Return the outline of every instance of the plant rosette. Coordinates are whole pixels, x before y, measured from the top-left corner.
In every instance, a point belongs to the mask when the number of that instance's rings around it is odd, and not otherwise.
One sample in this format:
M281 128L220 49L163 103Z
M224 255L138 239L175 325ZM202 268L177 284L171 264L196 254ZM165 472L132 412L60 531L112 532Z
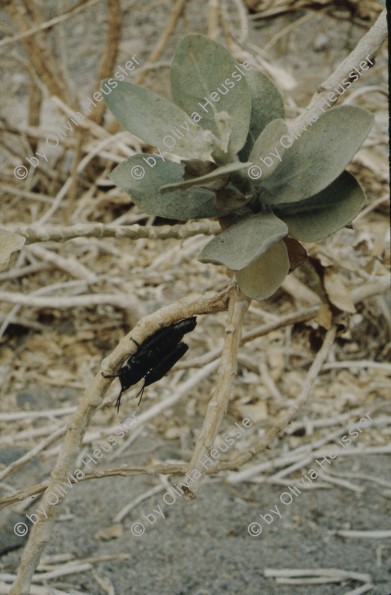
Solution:
M332 234L353 220L365 203L365 193L355 178L345 169L364 141L372 127L373 117L367 110L349 105L332 108L317 115L313 114L299 134L291 135L284 120L285 113L281 94L269 79L246 63L238 64L222 45L198 33L185 36L176 48L171 67L171 84L172 102L147 89L128 82L118 82L104 98L110 110L124 128L158 150L151 154L138 153L117 166L109 176L114 183L127 192L143 212L164 218L182 220L218 217L223 230L204 247L198 258L203 262L224 265L234 272L239 286L248 297L259 300L270 297L279 287L288 273L305 259L306 253L300 242L317 242Z

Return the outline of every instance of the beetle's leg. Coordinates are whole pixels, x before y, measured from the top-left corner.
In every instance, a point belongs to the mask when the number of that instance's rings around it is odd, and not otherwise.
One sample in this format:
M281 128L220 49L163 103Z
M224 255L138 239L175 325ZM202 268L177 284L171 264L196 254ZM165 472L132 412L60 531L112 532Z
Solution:
M115 378L119 376L119 372L118 372L114 374L106 374L102 372L101 371L101 375L105 378Z
M123 389L121 388L119 395L116 401L115 405L117 409L117 413L119 413L119 411Z
M135 340L131 337L130 336L130 340L133 341L138 348L140 348L140 344Z

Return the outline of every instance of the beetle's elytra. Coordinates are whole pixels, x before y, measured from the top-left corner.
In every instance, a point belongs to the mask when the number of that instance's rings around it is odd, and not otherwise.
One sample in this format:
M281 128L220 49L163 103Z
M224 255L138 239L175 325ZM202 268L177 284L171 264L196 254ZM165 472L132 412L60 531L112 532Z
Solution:
M121 385L121 389L115 405L119 409L123 392L143 378L144 378L144 383L137 396L140 395L139 404L143 395L144 388L149 385L161 379L188 350L188 345L182 341L183 336L193 330L197 324L196 317L194 316L176 322L155 332L140 345L138 351L128 359L116 374L108 375L104 377L118 377Z

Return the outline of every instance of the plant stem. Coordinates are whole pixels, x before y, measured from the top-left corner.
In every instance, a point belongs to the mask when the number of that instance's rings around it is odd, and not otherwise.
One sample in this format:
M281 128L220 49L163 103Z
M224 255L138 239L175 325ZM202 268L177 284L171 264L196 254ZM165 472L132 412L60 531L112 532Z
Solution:
M240 291L238 287L232 287L229 304L229 317L225 332L225 338L222 355L217 377L214 393L209 403L203 426L187 471L186 476L191 476L194 471L197 477L191 480L191 487L185 489L186 495L190 499L195 497L199 490L207 468L203 463L204 459L208 457L213 446L222 420L225 416L228 404L237 370L237 358L243 321L251 300Z

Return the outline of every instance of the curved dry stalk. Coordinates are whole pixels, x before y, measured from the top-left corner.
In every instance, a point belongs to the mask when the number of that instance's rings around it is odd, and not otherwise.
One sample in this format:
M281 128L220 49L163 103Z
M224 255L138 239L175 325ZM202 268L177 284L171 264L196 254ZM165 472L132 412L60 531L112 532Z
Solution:
M0 42L0 48L10 44L12 44L42 31L50 28L62 22L88 8L102 1L103 0L89 0L81 4L79 4L75 7L51 19L33 27L16 35L4 38Z
M211 296L187 297L169 306L165 307L140 321L127 336L123 338L113 351L102 363L101 369L86 391L68 426L61 450L46 489L48 495L60 482L65 482L74 469L83 438L90 422L96 410L102 402L111 380L102 376L102 372L106 374L114 373L131 353L134 346L133 339L140 344L155 331L178 320L195 315L207 314L225 310L228 305L230 289ZM45 519L36 523L32 529L25 549L22 556L17 578L10 591L10 595L18 595L29 592L32 577L39 562L41 554L49 541L55 522L61 513L61 501L55 506L44 500L41 505Z
M268 482L277 482L287 481L288 486L292 481L282 479L285 475L289 475L291 468L300 469L319 457L327 455L328 450L318 446L323 445L340 436L342 430L340 429L329 434L311 446L310 452L307 456L300 448L278 457L240 471L242 464L238 464L239 455L216 463L216 465L205 469L205 475L216 475L223 471L233 471L225 479L230 483L237 483L251 479L254 475L283 468L284 470L264 479ZM124 465L101 468L94 472L86 473L79 479L78 483L89 480L101 479L105 477L128 477L138 475L165 475L184 474L188 467L187 463L160 463L142 466L132 465ZM0 499L0 510L10 505L38 495L46 490L50 480L47 480L16 492ZM359 448L348 448L339 456L347 456L371 454L390 454L391 445ZM362 476L386 487L390 487L391 483L368 476ZM383 426L388 419L378 419L373 421L373 427ZM259 453L256 447L249 454L246 464ZM354 411L350 413L353 417L361 412ZM333 423L342 423L337 418ZM318 422L322 426L325 422ZM300 427L304 427L301 422ZM361 474L352 474L357 476Z
M118 307L127 311L131 311L137 308L137 304L134 299L125 294L120 295L110 294L93 294L77 296L45 296L27 295L22 293L10 292L0 292L0 300L11 304L41 308L55 308L60 310L78 307L88 307L96 305L106 304Z
M202 462L209 454L214 445L218 430L226 412L237 370L237 357L243 321L251 300L241 292L239 288L233 287L231 291L229 305L229 319L226 327L224 345L216 382L215 391L209 403L202 429L197 441L191 461L187 470L186 476L191 478L191 487L186 487L185 492L188 498L193 498L197 495L204 477L206 465ZM195 473L195 479L191 476Z
M368 56L373 57L379 50L386 39L388 34L387 25L387 12L385 8L379 16L376 21L365 35L360 40L357 45L347 57L319 87L319 91L326 91L330 90L340 82L345 77L349 74L351 70L355 67Z
M135 239L145 238L150 239L185 239L197 235L216 235L220 230L220 226L216 221L204 221L173 225L151 226L143 226L136 224L129 226L123 225L106 225L101 223L85 224L78 224L73 226L39 227L20 227L12 228L12 231L26 238L26 245L38 242L45 242L49 241L64 242L72 239L81 237L86 238L90 237L101 238L105 237ZM11 232L11 227L7 227Z
M23 489L18 491L8 496L2 497L0 500L0 510L14 503L20 502L26 499L37 495L45 491L49 483L48 480Z
M107 0L107 29L105 46L94 91L99 91L102 80L111 75L116 63L121 35L121 24L122 20L120 0ZM89 115L89 119L101 125L106 108L105 102L99 102Z
M337 67L327 79L319 85L318 91L313 97L310 103L299 117L294 122L289 128L291 133L299 132L301 127L308 120L309 114L318 114L329 107L325 100L330 92L353 70L363 61L368 57L373 58L379 50L387 37L387 27L386 8L380 15L368 32L363 36L354 49Z
M5 10L20 31L20 36L18 36L28 55L32 66L37 75L47 88L50 93L59 97L76 109L78 105L78 103L66 82L66 78L63 73L62 69L47 44L45 39L39 35L45 29L43 21L38 22L39 11L34 2L30 2L29 9L29 14L25 14L22 8L13 3L7 1L4 5ZM36 26L31 34L30 23L32 19Z

